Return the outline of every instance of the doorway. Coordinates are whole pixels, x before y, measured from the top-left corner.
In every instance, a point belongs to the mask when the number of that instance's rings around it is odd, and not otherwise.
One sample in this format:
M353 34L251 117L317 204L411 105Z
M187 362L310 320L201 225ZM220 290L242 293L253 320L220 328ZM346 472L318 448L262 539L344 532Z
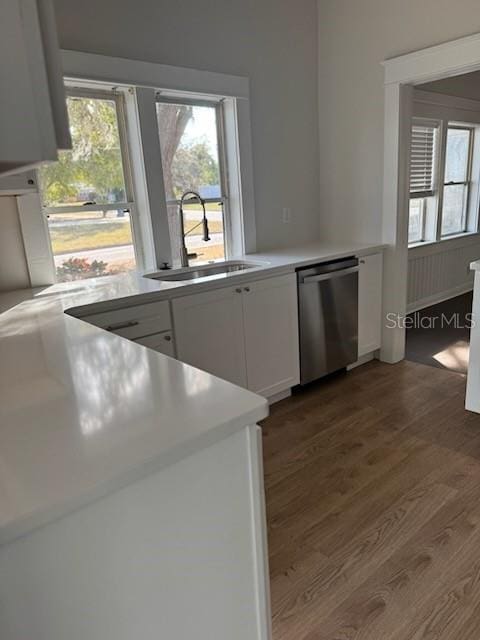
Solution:
M384 62L385 80L384 163L383 218L383 235L386 245L383 299L384 303L383 310L385 320L382 339L381 360L393 363L405 358L406 334L405 320L408 310L409 245L408 240L410 199L409 194L411 125L414 106L414 90L419 85L460 76L480 70L480 33L396 58Z

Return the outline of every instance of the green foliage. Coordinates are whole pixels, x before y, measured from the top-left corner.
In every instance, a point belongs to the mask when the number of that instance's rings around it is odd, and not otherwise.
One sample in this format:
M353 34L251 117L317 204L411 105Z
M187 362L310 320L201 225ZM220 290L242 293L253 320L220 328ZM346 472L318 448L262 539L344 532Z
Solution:
M114 194L117 201L125 199L123 173L115 103L110 100L69 97L67 103L73 147L72 151L60 152L58 162L44 167L40 172L43 197L46 206L77 201L78 192L87 189L94 192L97 202L108 202L108 197Z
M185 146L179 146L174 157L172 165L172 179L175 196L179 198L184 191L188 189L198 190L202 185L214 185L219 184L219 169L217 161L212 155L205 140Z

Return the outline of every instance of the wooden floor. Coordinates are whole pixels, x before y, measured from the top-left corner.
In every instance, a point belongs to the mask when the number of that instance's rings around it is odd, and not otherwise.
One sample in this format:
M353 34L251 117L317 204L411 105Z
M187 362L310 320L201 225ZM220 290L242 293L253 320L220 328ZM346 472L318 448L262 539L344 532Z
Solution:
M480 416L468 413L463 409L465 380L462 375L411 362L389 365L373 362L275 405L263 426L274 640L480 640Z

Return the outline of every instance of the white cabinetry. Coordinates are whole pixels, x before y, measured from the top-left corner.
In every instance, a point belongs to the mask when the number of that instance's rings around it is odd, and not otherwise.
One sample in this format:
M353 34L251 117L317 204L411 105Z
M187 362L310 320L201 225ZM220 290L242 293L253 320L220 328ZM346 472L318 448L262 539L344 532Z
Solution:
M359 276L359 315L358 338L358 356L361 357L380 348L381 344L382 316L382 291L383 257L381 253L363 256L359 260L360 265Z
M5 640L120 640L165 638L171 640L267 640L271 639L261 439L258 426L246 427L198 451L192 446L191 455L156 471L154 453L139 477L134 474L135 466L124 474L132 483L0 547L0 639ZM159 416L158 431L168 433L175 442L175 425L164 424ZM123 430L119 429L111 449L120 447ZM151 440L153 449L159 437L158 433ZM171 413L174 407L168 405L164 411ZM141 420L137 428L141 435L143 425ZM133 439L134 452L138 441ZM203 411L199 400L198 411Z
M171 330L151 335L134 339L136 343L168 356L175 357L175 347Z
M244 387L247 385L242 312L242 297L243 287L228 287L172 300L172 306L178 359L219 377Z
M2 98L0 102L0 175L15 173L45 161L56 161L57 149L71 147L59 50L56 33L55 20L51 0L3 0L0 4L0 85L2 89Z
M299 355L297 291L295 274L251 283L244 288L243 301L243 311L248 388L255 392L268 397L294 386L299 383Z
M290 274L172 300L173 315L178 359L268 397L290 388L299 383L298 328L295 274Z
M168 301L161 301L88 315L75 314L75 310L70 311L71 315L77 315L83 320L101 328L171 357L175 357L175 345L171 328L170 309Z

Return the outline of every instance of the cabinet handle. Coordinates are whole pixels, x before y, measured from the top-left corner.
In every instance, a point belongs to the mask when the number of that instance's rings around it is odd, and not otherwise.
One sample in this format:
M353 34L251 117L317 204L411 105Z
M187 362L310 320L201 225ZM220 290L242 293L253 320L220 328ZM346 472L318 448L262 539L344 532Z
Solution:
M245 287L244 290L246 292L250 292L250 288L249 287Z
M136 326L139 324L139 321L125 321L127 322L123 322L107 326L105 329L110 332L126 328L128 328Z
M165 337L164 335L164 340L168 342L169 342L173 339L172 338L170 335L166 335Z
M360 259L362 260L359 260L360 264L365 264L365 260L364 259Z
M241 293L242 291L242 289L241 288L237 288L235 289L236 293Z

